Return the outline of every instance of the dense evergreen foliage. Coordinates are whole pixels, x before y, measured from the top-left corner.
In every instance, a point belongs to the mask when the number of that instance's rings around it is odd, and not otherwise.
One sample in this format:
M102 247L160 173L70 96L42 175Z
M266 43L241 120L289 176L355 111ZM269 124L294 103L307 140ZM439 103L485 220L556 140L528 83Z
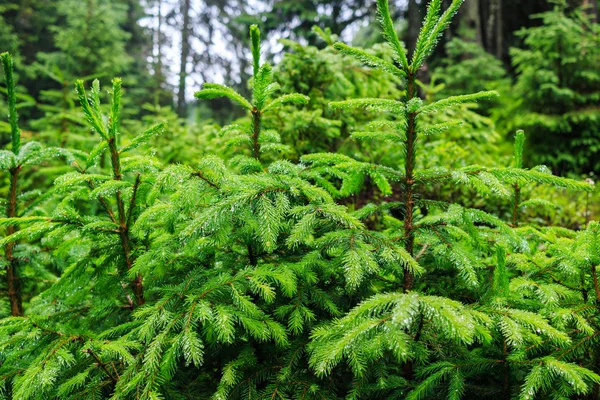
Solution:
M16 76L12 54L1 53L7 121L0 123L4 147L0 152L4 216L0 218L3 290L0 294L0 398L13 399L522 399L600 399L600 284L600 223L591 220L597 196L593 181L559 176L552 172L593 172L597 167L597 26L584 11L560 5L541 15L543 25L523 30L524 48L511 50L517 77L514 87L504 64L468 38L443 39L464 0L430 0L414 42L403 44L388 0L377 0L372 7L383 41L365 49L338 40L346 21L333 19L334 30L314 27L308 45L282 39L286 52L275 65L268 61L258 25L249 25L247 68L252 72L248 89L207 82L194 96L200 103L227 110L232 123L222 126L209 119L195 125L184 120L165 102L167 86L159 68L136 75L141 62L131 50L142 39L122 26L136 11L131 2L65 1L49 19L70 29L51 27L56 51L37 55L25 74ZM16 77L42 77L58 84L31 97L21 92ZM12 30L0 26L0 35L13 51L25 48ZM107 37L77 35L101 28ZM295 7L278 5L287 17L295 15ZM446 58L435 56L441 40ZM351 15L360 15L358 1Z
M519 35L524 37L526 49L512 49L513 62L519 74L516 88L522 100L514 105L527 111L514 122L532 133L532 141L537 160L547 164L557 171L576 171L583 172L598 171L598 134L600 127L600 115L596 107L600 99L600 75L597 67L600 57L598 25L589 23L587 17L579 9L567 15L564 6L557 5L554 10L535 16L542 19L543 25L519 31Z

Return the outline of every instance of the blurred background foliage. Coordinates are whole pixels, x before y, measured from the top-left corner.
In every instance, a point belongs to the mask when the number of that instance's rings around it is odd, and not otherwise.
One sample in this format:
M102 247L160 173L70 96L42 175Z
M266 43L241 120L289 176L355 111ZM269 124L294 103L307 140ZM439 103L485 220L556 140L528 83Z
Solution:
M275 65L275 76L284 93L297 92L311 97L306 107L286 106L264 119L265 128L279 131L289 159L298 161L303 154L326 151L349 155L359 160L376 159L387 166L402 158L401 149L352 139L349 134L377 116L370 112L343 113L327 107L328 102L361 97L399 98L402 89L377 72L335 51L332 45L339 37L383 58L392 58L387 47L382 45L375 17L374 2L347 0L258 1L244 0L3 0L0 4L0 50L14 53L18 76L20 123L26 137L53 145L90 150L95 142L77 105L73 81L98 79L107 87L112 77L121 75L126 92L123 122L124 134L135 135L152 121L167 121L165 132L152 141L152 152L167 163L191 163L205 154L218 154L227 160L240 151L230 144L234 133L220 130L229 123L243 123L247 118L224 98L198 104L190 95L206 81L220 81L247 95L251 71L247 49L247 29L252 22L260 25L267 40L265 54ZM458 117L467 122L448 131L442 138L423 139L422 166L507 165L515 129L527 131L526 167L544 163L557 175L593 179L600 167L600 71L599 9L597 0L467 0L429 63L419 74L421 93L430 101L457 94L488 90L500 91L499 98L428 116L436 124ZM556 207L526 211L537 222L549 221L575 228L600 215L600 195L535 190L535 196L549 199ZM395 0L397 28L406 42L414 44L426 6L425 0ZM429 196L447 196L473 207L493 206L493 198L481 200L464 188L438 187ZM41 165L28 172L27 187L45 187L68 167ZM0 145L6 146L10 140L8 124L0 121ZM352 198L356 205L367 203L370 198ZM6 105L1 97L0 110L6 116ZM376 189L360 196L376 196ZM9 190L5 176L2 191ZM495 211L509 213L502 206Z

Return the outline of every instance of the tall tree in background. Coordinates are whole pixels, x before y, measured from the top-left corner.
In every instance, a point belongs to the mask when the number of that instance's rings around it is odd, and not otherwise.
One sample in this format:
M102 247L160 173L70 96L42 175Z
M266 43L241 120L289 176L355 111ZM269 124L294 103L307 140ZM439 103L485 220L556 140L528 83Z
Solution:
M521 116L512 122L529 130L534 152L532 161L550 166L557 172L574 172L585 173L600 170L599 153L600 114L597 107L600 96L600 74L598 68L600 61L599 25L590 23L589 18L579 9L571 12L564 3L556 6L553 10L536 16L544 25L523 30L518 33L524 40L524 48L512 48L513 63L518 73L515 91L522 102L515 106Z
M50 1L8 0L0 6L0 51L10 50L15 53L20 64L24 65L19 81L39 106L51 97L67 95L72 97L72 85L75 79L102 72L106 76L121 75L135 94L135 99L140 103L145 102L147 89L143 87L148 81L147 56L151 48L151 41L146 31L140 24L145 12L140 0L64 0ZM35 108L21 110L28 122L43 115L46 111Z
M266 26L271 31L276 31L289 38L307 38L313 25L317 25L323 28L329 28L333 34L340 35L349 27L358 22L371 18L373 14L375 2L368 2L357 0L303 0L291 2L284 0L273 0L267 15Z
M153 59L152 69L153 69L154 104L159 105L172 104L173 100L173 96L170 90L167 91L167 80L168 69L164 64L164 47L168 44L164 29L164 0L156 0L151 4L155 9L155 26L152 33L153 51L152 49Z
M188 59L190 55L190 22L191 0L181 0L181 11L180 11L182 19L181 40L181 49L179 79L177 98L177 111L180 116L185 115L186 102L185 95Z
M131 57L127 56L126 45L131 36L120 27L127 22L127 12L126 5L119 1L110 1L88 0L84 2L77 0L62 0L56 4L57 16L57 22L49 28L54 36L54 51L38 54L39 61L50 68L58 67L74 80L78 77L88 75L100 71L110 76L121 74L131 62Z
M408 4L407 13L408 26L407 31L407 35L406 42L410 44L411 48L408 50L413 51L414 49L414 44L415 44L419 34L421 23L421 2L417 2L417 0L409 0Z
M600 2L597 0L582 0L582 7L586 13L590 16L592 22L597 23L599 22L600 18Z
M483 47L483 39L482 24L480 16L480 4L479 0L467 0L459 12L459 17L462 25L461 29L470 31L462 33L472 37L470 38L479 45Z
M152 34L149 28L140 23L147 15L146 4L139 0L119 0L125 7L126 16L123 23L120 27L128 34L128 39L125 43L126 54L131 57L131 61L125 71L121 75L125 81L123 83L130 88L130 94L135 100L138 105L152 101L157 87L160 88L160 84L150 77L151 64L151 60L153 48L153 39Z
M247 79L247 63L238 61L244 59L243 45L247 27L259 18L257 11L249 7L247 0L226 1L222 0L209 0L194 4L189 0L180 0L175 8L168 12L166 16L167 22L177 27L181 37L178 78L177 111L180 116L184 116L186 112L186 88L190 83L190 78L192 74L199 77L201 82L205 82L219 76L228 84L237 88L245 88ZM222 48L227 42L227 52Z

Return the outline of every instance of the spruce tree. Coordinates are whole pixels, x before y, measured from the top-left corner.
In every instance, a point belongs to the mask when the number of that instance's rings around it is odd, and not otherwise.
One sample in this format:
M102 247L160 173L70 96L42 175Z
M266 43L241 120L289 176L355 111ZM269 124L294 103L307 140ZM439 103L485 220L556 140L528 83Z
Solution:
M287 148L268 118L311 103L303 93L282 93L272 66L262 61L259 27L249 27L253 75L250 99L228 86L207 83L195 96L202 101L226 97L248 115L220 131L235 155L224 159L213 153L188 164L163 165L142 147L164 129L157 123L131 139L124 134L121 79L113 79L109 105L103 105L99 81L94 81L89 94L82 80L76 81L76 92L85 121L97 142L90 151L51 149L47 154L63 156L71 170L56 179L45 209L0 218L0 226L19 227L0 240L0 245L44 244L61 277L29 302L26 315L0 319L0 374L3 398L30 399L177 399L181 398L250 399L476 398L498 396L523 399L591 396L600 383L596 337L598 223L578 233L565 229L535 225L523 217L523 208L543 206L545 202L526 198L528 185L542 184L587 191L591 185L554 176L543 166L524 170L525 134L517 134L511 166L466 165L455 168L423 162L427 136L456 137L466 105L496 96L494 91L424 100L421 92L430 89L416 78L461 3L455 0L443 12L441 0L432 0L410 57L397 36L386 0L376 1L387 50L372 52L337 43L332 48L377 70L376 79L388 76L392 89L374 92L382 96L330 102L332 113L362 113L350 130L351 139L385 145L403 155L374 163L367 154L317 153L303 155L298 164L286 159ZM434 199L426 197L437 184L467 188L485 199L499 198L510 211L508 219L450 200L443 191ZM348 200L369 190L369 204ZM7 161L19 156L6 150ZM11 113L11 127L16 125L16 113Z
M518 74L515 90L518 98L512 111L517 113L512 123L530 132L532 152L530 163L537 162L545 163L556 172L566 172L587 173L597 171L599 116L596 106L600 97L600 77L597 66L600 59L598 32L600 25L594 22L580 9L569 11L566 3L561 1L555 4L552 10L532 16L542 21L541 25L516 32L524 41L524 47L511 49L512 62Z
M0 55L5 78L8 109L8 124L10 135L10 150L0 150L1 168L8 176L8 191L3 203L5 219L2 225L5 230L5 236L20 236L17 232L19 218L33 218L42 211L37 207L50 196L42 194L39 190L31 189L29 170L32 165L41 164L60 153L58 149L45 148L41 143L31 140L23 144L18 121L18 110L16 87L13 66L13 58L8 52ZM45 268L44 255L37 247L30 243L19 243L20 237L15 240L7 241L3 243L4 256L2 262L5 273L5 289L10 305L10 314L14 316L23 315L23 299L29 300L35 293L30 293L37 285L28 279L54 278L53 274Z
M511 398L514 388L510 380L512 364L542 365L553 375L542 377L544 384L554 377L567 385L576 376L579 383L571 390L579 394L589 393L600 376L579 366L539 356L534 360L523 360L525 350L536 343L566 345L572 341L567 333L551 325L545 315L522 304L508 304L501 299L507 294L505 253L521 253L529 250L527 239L502 220L481 210L469 209L443 201L430 201L419 196L422 187L431 183L448 180L457 184L470 185L483 194L511 195L510 185L514 192L514 209L519 210L519 190L527 181L588 190L585 184L554 177L545 168L523 169L520 160L510 167L498 168L471 166L452 171L439 166L426 170L414 170L420 136L440 134L455 124L451 122L431 126L421 125L424 115L495 95L491 92L454 96L424 105L416 89L416 73L431 53L439 37L462 2L454 0L447 10L441 12L441 1L431 1L411 61L395 33L386 0L380 0L378 6L384 37L397 54L395 63L389 63L341 43L335 45L338 50L353 55L367 64L404 78L406 83L406 95L399 101L383 99L355 99L330 104L335 108L349 109L368 108L391 113L390 122L373 124L373 131L353 134L357 139L376 138L401 144L405 150L403 170L393 169L383 176L401 182L404 198L400 204L371 205L364 214L383 213L384 232L404 243L406 253L419 262L411 268L405 266L401 275L377 294L365 298L344 317L314 330L310 347L312 367L321 375L335 374L337 365L346 364L354 376L351 394L357 398L374 395L412 399L429 398L438 387L443 386L448 399L475 395L481 390L476 383L480 379L498 376L498 383L479 393L501 386L497 392ZM354 184L370 168L338 155L315 154L303 157L325 176L342 176L343 184L361 189ZM530 398L539 387L530 388L540 371L533 367L523 384L520 398ZM392 207L400 208L403 218L395 221L386 213ZM490 285L486 284L486 265L495 265ZM518 154L522 154L523 139L519 134L517 144ZM515 210L513 224L518 222L518 214Z
M4 157L5 161L4 169L7 169L10 175L10 183L9 192L6 202L6 218L17 218L17 203L19 176L22 166L16 159L19 155L21 144L21 139L18 124L18 118L16 104L16 99L12 57L7 53L1 54L6 83L8 98L9 118L9 122L11 130L11 152L5 151ZM19 273L17 265L17 259L14 255L14 243L8 243L4 249L6 276L6 284L7 292L10 302L10 308L12 316L17 316L22 315L23 311ZM7 227L7 235L12 235L16 229L15 225L9 224Z

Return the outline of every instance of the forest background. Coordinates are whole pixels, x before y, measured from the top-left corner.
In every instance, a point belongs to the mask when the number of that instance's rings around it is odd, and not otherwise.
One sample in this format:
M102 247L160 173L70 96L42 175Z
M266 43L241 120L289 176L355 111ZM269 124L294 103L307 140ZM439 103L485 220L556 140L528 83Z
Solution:
M93 398L199 398L237 398L252 392L259 398L287 391L289 398L302 398L295 374L266 357L275 342L279 350L274 359L287 359L296 345L303 361L290 365L316 394L327 388L329 398L381 398L381 393L399 398L452 398L455 382L469 382L454 391L475 398L486 394L525 399L550 392L557 398L600 398L600 357L596 244L600 214L600 193L595 182L600 171L600 2L593 0L466 0L443 35L425 42L427 0L389 1L392 25L386 28L382 1L334 0L263 1L131 0L0 0L0 52L9 52L14 60L3 55L5 84L0 89L0 134L0 191L7 218L0 219L4 256L0 304L1 394L7 398L76 398L79 388L88 387ZM369 375L366 365L376 365L389 343L367 330L352 338L365 353L348 353L336 336L355 321L392 310L391 304L377 303L366 313L360 307L389 293L419 293L420 322L405 327L415 345ZM393 121L422 112L424 125L415 160L395 141ZM413 76L408 67L402 71L389 31L396 32L410 54L428 53ZM452 368L444 363L447 338L459 342L452 350ZM518 311L508 317L483 317L505 306ZM212 311L193 311L207 293ZM466 316L467 323L446 316L443 309ZM441 9L453 8L459 1L440 0ZM460 307L458 301L479 309L481 315ZM421 193L405 197L413 185L421 186ZM583 319L577 304L591 304ZM333 371L337 378L329 387L325 376ZM499 95L461 96L491 90ZM400 178L397 162L410 166ZM424 174L412 176L412 162ZM358 246L348 232L359 232ZM552 379L563 379L553 392ZM390 121L382 111L396 111ZM349 49L338 40L366 51ZM271 99L278 88L284 96Z
M247 27L252 24L260 25L264 36L263 55L285 69L307 67L289 64L293 56L284 57L300 45L304 55L323 49L337 38L369 48L380 43L374 2L336 0L328 1L170 1L103 0L5 1L0 4L0 48L14 55L18 70L18 90L21 96L20 113L27 131L58 129L59 143L66 143L79 108L75 103L73 82L77 79L107 83L115 76L121 77L132 96L128 99L127 115L140 117L173 111L168 118L176 118L179 126L198 131L209 130L213 122L224 125L243 115L230 107L227 99L198 104L192 94L206 82L218 82L232 87L243 94L248 94L251 71L247 43ZM596 55L594 47L585 43L586 30L575 32L555 21L554 31L539 32L546 42L527 33L527 29L554 22L539 15L559 6L566 13L582 8L591 23L598 23L598 2L590 0L467 0L442 39L442 43L418 78L429 87L421 89L433 98L471 90L494 89L502 91L502 101L488 104L478 111L493 132L486 140L499 140L500 145L517 128L532 129L532 163L542 162L561 174L593 174L597 149L590 141L597 127L595 110L591 100L576 99L578 92L592 92L598 83L570 77L555 85L576 93L553 93L552 99L544 95L544 81L529 80L531 72L559 62L562 75L570 76L568 57L578 57L590 63ZM391 4L397 28L406 43L415 43L426 9L426 1L404 0ZM341 94L329 82L318 82L327 87L325 98L334 99ZM575 121L568 116L585 109L586 121ZM561 28L567 36L560 41L551 38L551 34L560 35ZM329 151L340 145L345 138L341 133ZM8 127L4 125L2 143L7 143ZM309 92L311 83L307 82L303 92ZM320 35L316 28L328 31Z

